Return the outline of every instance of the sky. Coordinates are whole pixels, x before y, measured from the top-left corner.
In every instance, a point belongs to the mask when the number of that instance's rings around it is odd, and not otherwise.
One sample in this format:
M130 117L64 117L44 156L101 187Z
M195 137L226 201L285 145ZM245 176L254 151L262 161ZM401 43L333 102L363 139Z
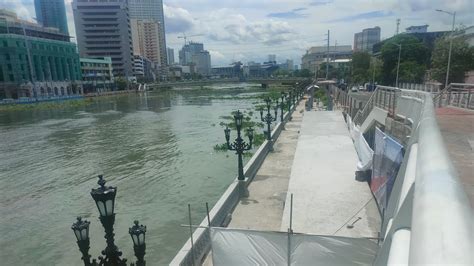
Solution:
M275 54L278 62L283 62L290 58L296 64L300 64L302 55L312 46L326 45L327 31L330 30L330 45L352 45L354 34L365 28L380 26L382 39L389 38L396 33L396 19L400 19L400 32L413 25L429 25L428 31L451 30L452 17L447 14L436 12L436 8L456 13L456 25L472 26L474 22L474 0L236 0L164 0L164 8L167 46L175 49L175 61L178 57L178 50L184 45L184 40L177 37L184 33L188 36L199 35L187 39L204 43L204 48L210 52L213 66L225 66L237 60L246 63L250 61L261 62L266 61L269 54ZM33 20L35 16L34 0L0 0L0 7L14 10L22 19ZM71 4L72 0L65 0L70 35L75 36L75 32Z

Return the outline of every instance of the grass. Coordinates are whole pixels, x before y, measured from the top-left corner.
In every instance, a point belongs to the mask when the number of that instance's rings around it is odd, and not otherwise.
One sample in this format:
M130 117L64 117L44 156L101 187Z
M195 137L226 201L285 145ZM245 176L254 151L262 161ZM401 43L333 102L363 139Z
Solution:
M24 104L0 105L0 112L10 112L21 111L34 110L32 111L41 110L51 110L69 108L81 107L89 105L93 102L91 98L86 99L69 100L50 102L44 102Z

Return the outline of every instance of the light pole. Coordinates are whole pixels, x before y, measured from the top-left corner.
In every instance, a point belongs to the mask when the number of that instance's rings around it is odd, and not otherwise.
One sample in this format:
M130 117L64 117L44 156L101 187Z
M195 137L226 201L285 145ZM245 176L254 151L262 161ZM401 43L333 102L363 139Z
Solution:
M280 107L281 114L280 116L282 124L284 121L284 109L286 93L285 92L281 92L281 102Z
M438 9L436 11L448 14L452 16L452 26L450 42L448 56L448 61L446 75L445 84L445 88L447 87L449 83L449 79L450 63L451 59L452 47L454 35L454 30L455 22L456 12L450 12Z
M398 88L399 71L400 64L401 52L402 48L402 44L394 44L399 47L398 60L397 67L396 82L396 87Z
M89 222L78 217L76 222L71 227L76 237L78 246L82 254L82 258L85 266L95 266L99 265L112 266L127 266L127 260L122 258L121 259L122 253L114 243L114 229L115 215L114 211L115 205L115 199L117 188L110 186L105 186L106 181L104 180L102 175L98 175L99 179L98 183L100 187L91 191L91 195L96 203L100 216L100 220L105 230L105 236L107 244L106 248L100 253L106 257L98 256L99 262L94 259L90 261L91 257L88 252L90 247L89 230ZM145 237L146 227L142 225L138 225L138 221L135 221L135 225L129 229L134 244L135 254L137 258L137 266L145 266L144 256L145 254Z
M241 131L243 123L243 114L238 110L234 116L234 119L237 132L237 137L233 143L230 143L230 130L227 126L224 131L226 140L227 149L230 150L235 151L238 156L238 180L245 180L243 169L243 160L242 156L244 151L250 150L252 148L253 138L253 129L249 128L247 131L249 140L248 144L244 142L241 135Z
M277 108L275 108L274 113L275 113L273 117L270 112L272 100L268 97L264 100L266 104L267 113L264 117L263 115L263 111L261 108L260 113L261 121L266 123L267 125L267 140L270 141L271 141L271 123L277 120Z

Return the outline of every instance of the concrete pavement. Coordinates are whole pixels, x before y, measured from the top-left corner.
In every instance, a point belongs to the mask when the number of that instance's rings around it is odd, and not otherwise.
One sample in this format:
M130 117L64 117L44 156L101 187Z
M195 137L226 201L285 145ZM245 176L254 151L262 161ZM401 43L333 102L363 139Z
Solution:
M453 107L445 107L436 109L437 120L446 146L455 168L457 170L462 183L471 203L472 208L474 205L474 111L470 110Z
M341 112L337 111L315 111L305 113L292 167L288 190L288 194L293 193L294 197L293 204L293 232L354 237L377 237L380 225L380 216L367 183L356 181L355 174L358 158ZM287 197L281 230L286 231L289 226L290 208L289 197ZM355 222L354 227L350 229L346 226Z

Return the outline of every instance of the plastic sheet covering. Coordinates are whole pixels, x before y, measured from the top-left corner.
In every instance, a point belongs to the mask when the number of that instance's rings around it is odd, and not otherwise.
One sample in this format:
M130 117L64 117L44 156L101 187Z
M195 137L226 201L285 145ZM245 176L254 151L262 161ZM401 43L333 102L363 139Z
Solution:
M364 171L368 170L372 168L372 160L374 152L370 147L366 141L363 135L360 131L358 127L354 124L348 115L347 123L350 134L352 139L354 143L355 148L358 155L359 161L357 165L357 171Z
M372 265L378 248L376 242L371 240L360 238L353 238L330 236L322 236L310 235L296 234L291 236L291 243L292 247L291 260L291 265Z
M288 265L288 234L284 232L274 232L252 231L239 229L211 228L212 254L213 262L213 266L234 265ZM291 253L290 251L291 265L372 265L378 246L374 241L365 239L341 237L298 234L292 234L290 239Z

